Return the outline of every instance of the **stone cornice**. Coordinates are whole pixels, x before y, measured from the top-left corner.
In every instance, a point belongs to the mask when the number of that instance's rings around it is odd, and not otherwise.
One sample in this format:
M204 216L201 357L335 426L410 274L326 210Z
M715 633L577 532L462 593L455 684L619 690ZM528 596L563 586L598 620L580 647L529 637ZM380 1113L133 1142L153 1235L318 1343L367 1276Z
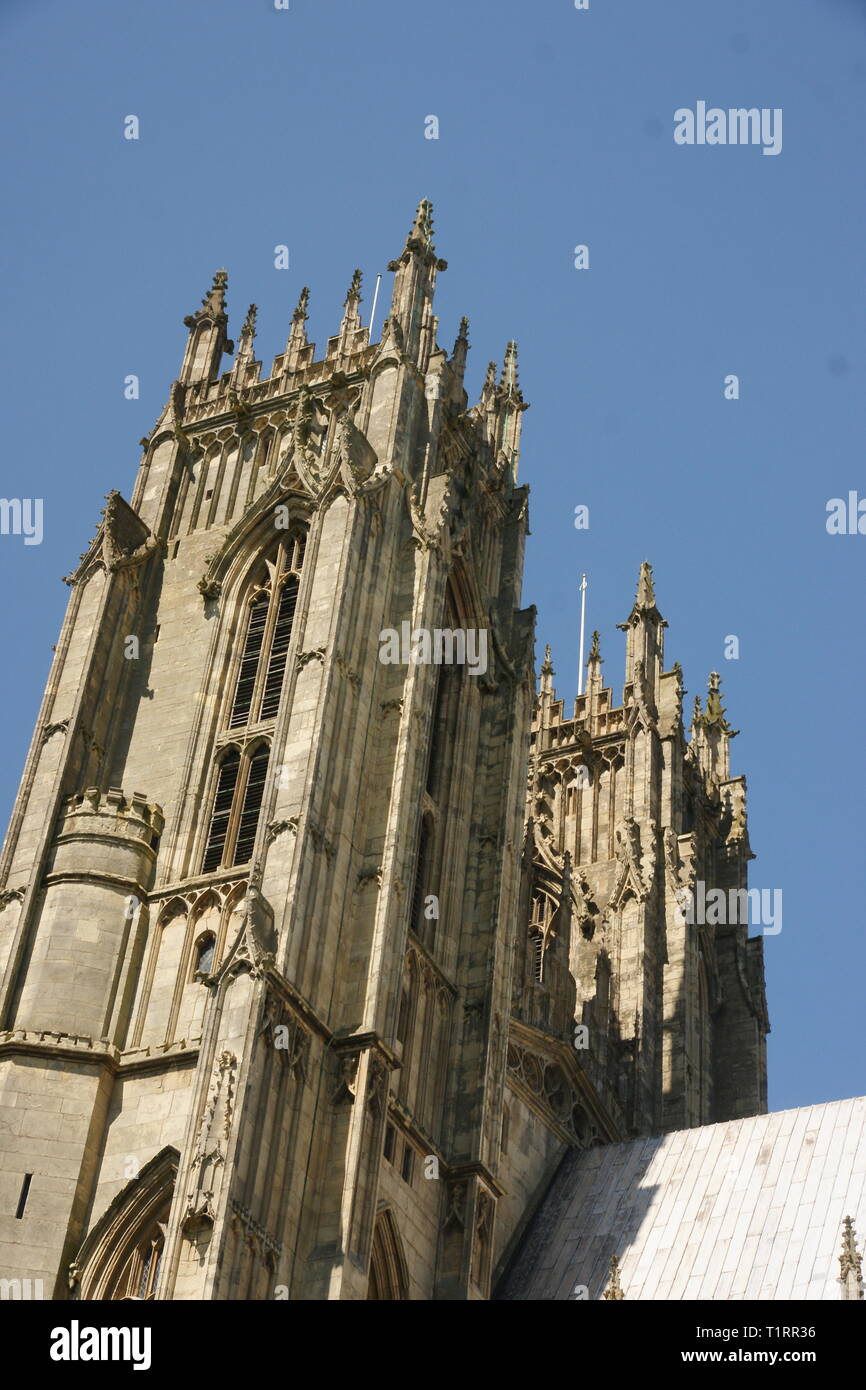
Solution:
M0 1032L0 1057L18 1055L40 1056L59 1060L90 1063L98 1067L104 1067L114 1076L188 1065L197 1060L199 1049L198 1038L189 1043L184 1040L172 1044L143 1047L123 1051L103 1040L95 1040L86 1036L33 1029L14 1029Z
M334 390L334 360L325 358L312 363L296 372L280 373L246 386L241 399L244 407L240 421L241 430L245 430L260 418L265 418L296 403L301 392L306 390L315 395L326 395ZM239 424L237 405L233 403L230 393L237 391L227 379L231 373L226 373L220 380L216 394L198 400L194 397L188 401L184 421L184 430L191 440L199 433L211 429L231 428ZM364 364L344 373L340 384L348 388L363 385L368 378L368 365Z
M400 1068L402 1064L396 1054L384 1042L376 1032L372 1030L354 1033L340 1037L335 1037L333 1044L333 1049L336 1054L342 1056L356 1056L365 1051L375 1051L392 1071Z
M447 1173L447 1180L451 1184L467 1180L474 1177L478 1179L498 1198L504 1194L505 1189L494 1176L488 1167L478 1159L466 1163L450 1166Z

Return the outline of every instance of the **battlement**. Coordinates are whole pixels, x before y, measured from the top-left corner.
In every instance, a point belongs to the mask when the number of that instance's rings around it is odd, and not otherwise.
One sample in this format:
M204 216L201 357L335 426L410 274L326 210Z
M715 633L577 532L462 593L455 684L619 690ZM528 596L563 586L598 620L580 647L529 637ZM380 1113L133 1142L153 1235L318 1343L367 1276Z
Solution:
M370 343L372 324L361 323L362 275L356 268L345 298L338 332L328 337L324 356L318 358L306 330L311 290L304 286L292 316L286 347L274 357L270 377L261 379L262 364L255 356L257 305L250 306L236 345L228 336L227 271L218 271L199 311L183 319L189 333L183 361L167 405L145 446L164 439L163 426L172 427L178 441L202 443L197 426L224 424L255 434L288 426L286 418L268 419L268 411L288 407L299 391L327 395L327 408L340 412L350 408L348 389L371 378L378 363L399 363L431 402L441 400L448 414L470 415L478 441L487 443L497 461L502 454L513 469L519 449L520 416L527 407L518 383L516 343L508 342L498 383L495 363L490 363L478 403L470 410L462 382L469 348L467 319L462 319L451 354L437 344L438 319L431 310L437 273L447 268L432 247L432 205L422 200L400 257L388 264L395 275L389 308L384 314L379 342ZM326 420L316 422L316 446L320 445ZM229 370L222 371L223 358L235 354Z
M164 827L165 820L162 808L154 803L149 803L144 793L134 792L128 797L120 788L109 788L103 791L97 788L89 788L68 798L65 805L60 837L70 834L79 834L84 830L120 834L126 838L136 838L144 841L154 850Z
M275 357L270 377L261 378L261 361L250 362L242 373L238 373L234 368L222 373L217 380L193 382L187 388L184 416L184 428L225 415L258 415L276 402L286 400L303 387L312 388L318 385L333 385L333 377L339 369L347 378L363 376L376 355L375 347L370 348L365 341L344 352L331 351L332 345L339 342L339 337L329 339L329 352L325 358L315 358L315 344L310 343L300 358L293 363L286 352ZM367 329L362 331L366 341Z

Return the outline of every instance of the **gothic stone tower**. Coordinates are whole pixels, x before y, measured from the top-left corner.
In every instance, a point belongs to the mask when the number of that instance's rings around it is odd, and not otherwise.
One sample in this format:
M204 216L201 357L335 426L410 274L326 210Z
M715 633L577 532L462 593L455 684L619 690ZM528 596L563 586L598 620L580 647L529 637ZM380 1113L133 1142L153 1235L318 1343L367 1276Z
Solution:
M656 605L651 567L643 564L631 613L621 626L626 635L625 686L619 707L603 683L598 632L593 635L585 688L569 717L554 692L549 648L544 663L532 739L527 898L528 939L523 946L523 989L515 1012L526 1020L571 1018L571 1000L562 1005L563 988L576 987L575 1015L586 1027L586 1047L578 1053L610 1122L622 1138L752 1115L766 1111L766 1013L762 938L750 938L745 893L749 859L745 778L730 776L729 741L734 735L722 709L718 674L712 673L706 706L696 699L688 742L682 721L683 682L679 662L664 670L664 621ZM737 909L720 922L699 907L715 888Z
M180 375L144 449L131 503L111 493L95 537L70 579L71 597L0 865L0 1098L0 1275L44 1280L46 1295L61 1298L251 1299L485 1298L513 1216L496 1226L511 973L519 911L526 765L533 698L533 612L519 610L527 498L515 480L523 410L513 343L472 409L461 384L468 345L465 319L450 356L438 346L432 295L438 271L429 204L421 204L395 271L391 310L376 345L359 319L360 274L352 279L339 329L320 358L306 336L308 290L302 292L285 349L261 380L251 307L235 350L228 338L224 271L192 317ZM484 638L487 661L426 660L411 632ZM380 660L384 630L410 633L410 660Z

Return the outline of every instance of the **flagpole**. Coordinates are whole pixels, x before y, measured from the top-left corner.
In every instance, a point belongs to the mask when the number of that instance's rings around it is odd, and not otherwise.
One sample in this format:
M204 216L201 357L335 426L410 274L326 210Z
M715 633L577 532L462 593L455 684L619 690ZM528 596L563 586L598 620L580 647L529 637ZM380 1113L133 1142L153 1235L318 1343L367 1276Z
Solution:
M372 338L375 315L380 285L382 277L381 274L377 274L376 282L372 304L369 328L369 342L372 342Z
M579 588L581 595L580 629L579 648L578 696L583 695L584 670L585 611L587 582L585 573L583 573Z

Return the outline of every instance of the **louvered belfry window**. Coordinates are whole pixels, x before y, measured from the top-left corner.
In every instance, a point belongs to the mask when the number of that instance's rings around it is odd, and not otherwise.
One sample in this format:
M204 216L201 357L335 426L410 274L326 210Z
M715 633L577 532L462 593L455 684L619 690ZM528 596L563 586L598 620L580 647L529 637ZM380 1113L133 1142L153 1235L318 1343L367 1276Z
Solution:
M219 867L222 862L232 808L236 791L241 760L239 752L235 749L230 749L219 765L207 847L202 871L209 872Z
M248 863L252 856L267 781L272 726L279 710L297 602L305 537L300 533L281 542L273 556L266 561L250 590L241 628L241 650L224 727L223 750L218 753L213 785L211 815L201 871L205 872Z
M251 858L263 797L270 752L268 744L259 744L249 761L248 772L239 821L234 860L238 863L247 863Z
M230 728L245 727L250 721L250 713L262 652L270 604L267 591L260 591L250 604L245 641L230 719Z

